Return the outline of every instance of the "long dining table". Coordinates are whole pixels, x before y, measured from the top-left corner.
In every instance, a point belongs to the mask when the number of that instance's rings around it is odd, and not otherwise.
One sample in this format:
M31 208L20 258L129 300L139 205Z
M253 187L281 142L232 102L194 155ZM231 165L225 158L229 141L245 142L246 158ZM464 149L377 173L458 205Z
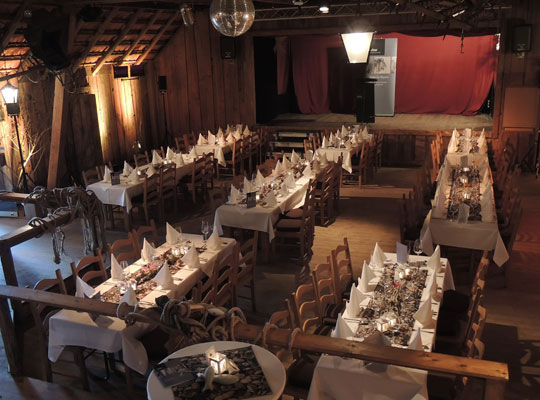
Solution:
M315 368L307 400L329 400L338 399L342 400L375 399L404 399L427 400L427 371L390 365L365 362L360 360L322 354ZM412 333L420 329L421 342L423 351L429 352L433 350L436 333L436 322L438 318L441 302L440 298L433 298L428 295L428 288L424 288L422 292L420 306L431 298L432 325L425 328L416 320L411 328ZM436 275L436 283L440 294L446 290L455 289L450 264L447 259L441 258L441 269ZM344 320L354 334L350 337L342 337L342 339L361 341L365 340L363 327L370 323L364 318L348 316ZM426 266L429 257L410 255L408 264L412 269L417 268L421 271L426 271L426 283L434 271ZM375 301L382 296L381 292L374 291L367 294L359 305L366 308L370 302ZM385 253L386 258L384 268L391 268L398 267L396 253ZM376 277L371 280L372 285L378 285L384 270L373 266ZM389 330L385 336L391 340L395 331ZM394 347L408 348L404 345L392 343Z
M132 369L145 375L148 365L148 358L145 350L138 338L154 328L147 324L138 322L130 326L126 326L125 322L118 318L103 316L99 316L95 319L88 313L64 309L51 316L49 323L49 334L48 359L54 362L58 359L65 346L80 346L110 353L122 351L124 363ZM236 243L232 238L220 238L221 248L217 250L211 250L203 246L203 240L201 235L183 234L183 241L179 244L164 244L156 248L154 255L159 256L174 248L189 245L195 245L199 251L200 268L193 268L183 264L172 276L174 283L174 289L165 289L151 281L150 291L136 296L140 306L153 307L157 298L164 295L170 298L180 299L190 291L205 275L210 276L216 264L231 254ZM94 293L99 293L102 299L112 302L118 302L122 299L119 293L118 282L111 278L96 287ZM131 275L148 267L149 263L140 259L126 268L126 272Z

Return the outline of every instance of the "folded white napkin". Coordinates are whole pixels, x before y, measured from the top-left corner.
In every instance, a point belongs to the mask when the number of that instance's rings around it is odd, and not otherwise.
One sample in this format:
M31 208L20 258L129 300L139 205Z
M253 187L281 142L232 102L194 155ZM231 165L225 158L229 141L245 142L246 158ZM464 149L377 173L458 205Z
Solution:
M312 171L310 165L307 165L303 172L303 176L309 177L310 175L311 177Z
M277 200L273 191L274 190L270 190L265 198L265 202L267 203L267 207L273 207L277 205Z
M328 161L325 153L323 152L319 154L319 159L320 163L322 166L326 166L328 163Z
M129 175L127 179L129 183L136 183L139 181L138 170L139 169L133 169Z
M230 193L229 198L229 203L232 204L236 204L240 201L241 197L239 192L234 185L231 185Z
M125 176L129 176L133 170L133 167L126 161L124 161L123 174Z
M379 268L384 268L384 263L386 258L384 253L381 248L378 244L378 242L377 242L373 251L370 263L371 264Z
M439 273L440 269L441 269L440 252L440 247L438 244L435 250L429 259L427 263L427 268L430 270L435 272L435 274Z
M291 156L291 160L292 164L297 164L300 160L300 158L297 153L296 153L293 148Z
M264 178L260 170L257 170L256 181L256 183L259 188L264 184Z
M358 289L363 293L367 293L372 291L373 289L370 283L371 280L376 277L376 276L372 268L364 261L361 277L358 280Z
M287 170L291 168L291 164L286 155L283 155L282 161L282 165L285 170Z
M149 177L153 176L156 172L155 168L151 165L146 169L146 176Z
M175 161L177 167L181 167L185 165L184 164L183 155L179 153L180 154L176 154Z
M424 293L429 293L429 296L433 299L437 301L440 301L440 295L439 297L437 282L435 273L431 273L426 282L426 289Z
M209 131L208 131L207 135L207 139L209 144L214 145L216 142L216 136Z
M232 133L229 133L227 137L227 142L232 143L234 142L235 138Z
M280 161L278 160L275 166L273 173L274 176L277 176L281 174L283 170L283 168Z
M189 157L192 159L196 159L197 157L197 153L196 148L194 145L189 154Z
M172 245L181 241L182 239L182 235L181 230L180 228L180 232L177 230L167 222L166 225L166 240L167 244Z
M224 137L223 135L219 137L218 138L218 145L221 146L225 146L226 142Z
M306 159L309 163L310 162L313 160L313 150L307 150L307 152L305 154Z
M362 131L361 134L363 138L368 138L369 136L368 129L367 131L367 126L365 126Z
M331 144L333 144L335 140L335 135L331 132L330 136L329 137L328 142Z
M251 182L245 177L244 176L243 186L243 190L245 194L252 192L253 190Z
M354 145L358 144L359 141L356 133L355 132L352 136L351 141L352 144Z
M201 134L203 133L200 133L198 138L197 145L204 145L208 144L208 142L206 138Z
M353 145L352 145L350 140L347 140L345 143L345 148L349 150L351 150L353 147Z
M320 163L317 158L315 158L312 163L313 167L312 168L313 172L317 173L320 172Z
M283 197L287 196L289 191L286 183L284 181L280 189L279 194L279 195Z
M286 178L284 182L287 186L288 189L295 189L296 185L295 181L292 175L290 173Z
M409 342L408 349L414 350L423 351L423 346L421 336L421 331L419 327L412 335L410 340Z
M407 246L402 244L398 242L396 242L396 252L397 260L398 264L406 264L408 261L408 250Z
M124 279L122 267L121 267L114 254L111 253L111 277L113 280L120 281Z
M141 258L142 258L144 262L151 262L152 260L152 256L154 255L155 249L144 237L143 243L143 247L141 251Z
M79 277L77 275L76 282L76 291L75 296L78 297L82 298L86 297L90 298L94 295L95 289L93 288L85 282Z
M363 342L365 343L372 344L390 346L391 344L390 340L383 333L379 331L375 331L370 335L364 338Z
M168 146L167 148L166 157L167 160L174 161L176 156L175 152Z
M219 236L218 229L214 229L207 241L207 247L211 250L220 250L221 248L221 242Z
M339 148L341 144L341 140L340 138L336 136L334 139L334 147Z
M468 221L470 211L470 207L466 204L465 203L461 203L459 206L458 217L458 223L467 223Z
M223 137L224 135L223 131L222 130L220 126L218 129L218 134L217 132L218 137Z
M188 251L182 258L182 262L192 268L199 268L200 266L200 262L198 254L196 249L195 246L191 246L191 247Z
M421 303L419 308L413 316L415 320L421 324L423 328L429 328L434 327L434 323L431 305L432 301L430 294L427 299Z
M352 318L357 318L360 310L360 304L366 296L360 291L355 283L351 287L350 296L349 300L346 306L345 313L347 317Z
M244 137L245 136L247 136L251 134L250 129L249 131L247 124L243 132ZM240 130L241 128L242 124L241 126L240 124Z
M332 332L331 336L335 338L346 339L354 336L354 332L353 331L348 325L340 313L337 318L336 327Z
M103 182L111 182L111 172L107 166L105 164L104 171Z
M135 292L131 286L129 286L126 292L122 297L119 302L119 304L126 303L131 306L135 306L138 302Z
M328 146L328 142L326 136L324 136L323 139L321 146L322 149L326 149Z
M482 195L482 197L480 201L482 221L487 222L494 222L493 208L492 206L493 202L492 201L493 197L492 186L489 184L485 191Z
M155 149L154 151L153 149L152 154L152 163L153 165L158 164L162 162L162 158Z
M165 262L162 266L159 271L153 279L153 281L157 283L162 289L166 289L166 290L174 288L175 286L173 278L170 272L169 267L167 262Z
M242 138L242 134L241 130L239 131L237 130L233 132L233 137L237 140L241 139Z
M347 136L348 136L349 133L347 128L343 125L342 124L341 131L341 137L343 138Z

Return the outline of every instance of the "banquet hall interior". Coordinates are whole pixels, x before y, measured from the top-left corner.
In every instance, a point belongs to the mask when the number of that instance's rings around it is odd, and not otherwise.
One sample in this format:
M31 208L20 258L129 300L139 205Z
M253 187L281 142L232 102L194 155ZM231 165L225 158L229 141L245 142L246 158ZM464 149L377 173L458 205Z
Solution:
M339 399L540 399L540 180L540 2L533 0L153 0L8 0L0 2L0 399Z

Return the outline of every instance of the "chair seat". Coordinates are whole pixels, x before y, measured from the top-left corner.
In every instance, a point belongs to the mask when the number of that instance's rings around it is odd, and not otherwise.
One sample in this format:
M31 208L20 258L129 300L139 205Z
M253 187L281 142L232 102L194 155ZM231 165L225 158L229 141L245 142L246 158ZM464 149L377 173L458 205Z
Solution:
M302 218L303 214L303 209L299 208L295 208L287 212L284 216L284 218L298 219Z
M282 219L277 223L276 228L276 230L281 231L291 231L295 232L300 230L302 226L303 222L301 219Z

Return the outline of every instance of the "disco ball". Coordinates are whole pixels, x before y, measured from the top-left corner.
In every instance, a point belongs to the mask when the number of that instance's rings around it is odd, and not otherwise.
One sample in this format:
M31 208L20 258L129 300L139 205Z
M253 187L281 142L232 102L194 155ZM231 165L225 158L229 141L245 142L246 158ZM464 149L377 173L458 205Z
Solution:
M243 34L249 30L253 23L255 18L255 9L252 0L213 0L210 6L210 20L217 31L226 36L236 37Z

